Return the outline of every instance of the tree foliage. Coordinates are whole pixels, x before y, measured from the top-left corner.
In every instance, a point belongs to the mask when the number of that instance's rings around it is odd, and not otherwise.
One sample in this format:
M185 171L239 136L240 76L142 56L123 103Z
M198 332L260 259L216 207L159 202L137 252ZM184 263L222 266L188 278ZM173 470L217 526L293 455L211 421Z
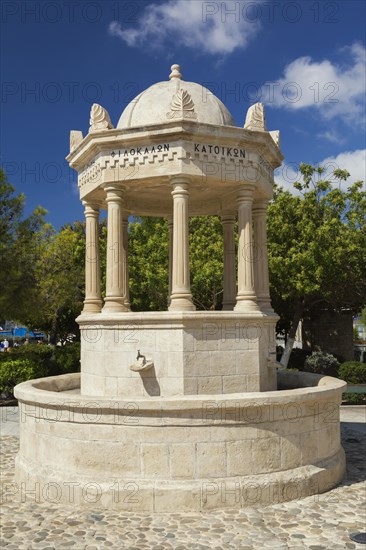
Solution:
M223 296L223 242L222 225L219 216L205 216L201 217L192 217L189 224L190 242L190 265L191 289L193 296L193 301L198 309L221 309Z
M366 232L365 228L366 206L366 193L362 189L362 182L356 182L344 191L340 185L348 179L350 173L339 169L334 171L331 180L322 179L325 169L301 163L300 170L303 181L293 184L300 195L295 195L276 187L274 199L269 208L268 221L269 265L270 269L271 291L275 308L280 315L290 333L290 347L303 312L321 303L329 308L339 309L347 308L357 311L362 306L366 292Z
M130 297L132 309L136 311L159 311L167 308L169 278L168 273L168 254L169 242L167 221L162 218L145 217L134 219L133 223L129 224L128 252L129 256L129 277Z
M0 319L23 319L38 306L39 301L38 292L38 276L36 266L40 251L52 230L51 226L45 222L46 210L38 206L31 215L23 219L25 200L24 194L16 195L14 187L7 181L4 172L0 169L0 256L1 260L0 281Z
M76 317L81 313L84 296L85 285L84 281L85 245L85 239L84 234L85 224L80 221L74 224L65 226L57 233L52 234L41 248L37 263L37 271L39 302L39 306L29 317L28 322L33 326L37 326L51 334L51 343L56 343L59 339L66 340L69 334L78 334L78 326L75 322Z
M167 310L169 287L169 237L167 220L162 218L143 217L134 219L129 225L129 261L130 295L132 309L136 311L161 310ZM190 262L191 288L195 304L198 309L219 309L222 302L222 274L223 250L221 222L218 217L192 217L189 224Z

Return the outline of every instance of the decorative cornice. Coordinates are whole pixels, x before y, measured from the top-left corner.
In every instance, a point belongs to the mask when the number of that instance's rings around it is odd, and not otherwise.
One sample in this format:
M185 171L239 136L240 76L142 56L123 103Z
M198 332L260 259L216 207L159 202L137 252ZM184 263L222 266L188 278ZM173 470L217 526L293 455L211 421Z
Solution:
M119 129L101 130L87 134L80 145L66 157L71 167L79 171L83 170L86 165L91 163L101 151L112 148L140 146L150 145L158 140L172 143L183 139L187 142L207 142L208 138L212 140L212 126L197 123L192 119L181 119L167 120L166 125L158 125L147 128L142 128L123 130ZM275 167L279 166L284 157L268 132L243 132L243 128L220 126L218 136L215 140L215 144L231 147L238 146L248 150L257 151Z

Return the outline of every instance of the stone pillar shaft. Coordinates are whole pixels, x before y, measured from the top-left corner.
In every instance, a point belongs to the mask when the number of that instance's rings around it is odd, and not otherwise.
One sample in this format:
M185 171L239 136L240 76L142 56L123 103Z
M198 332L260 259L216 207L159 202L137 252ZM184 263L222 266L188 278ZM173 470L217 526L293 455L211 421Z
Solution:
M168 251L169 255L169 262L168 266L169 274L169 283L168 304L168 308L170 304L170 298L172 291L172 273L173 251L173 219L172 217L168 217L168 223L169 247Z
M101 311L102 304L100 288L100 266L99 243L99 204L95 203L90 203L84 200L83 205L85 206L86 234L85 270L85 298L83 311L94 313Z
M123 227L123 244L125 255L125 261L123 264L124 271L125 289L125 295L124 297L125 301L125 305L129 311L130 309L129 283L129 276L128 253L128 213L124 211L123 215L123 219L122 223Z
M188 203L189 191L188 193L189 179L182 177L172 178L173 192L172 190L173 202L173 241L172 276L172 284L171 299L169 309L179 311L195 310L190 289L189 258L189 242L188 219Z
M126 267L127 257L123 232L124 202L123 197L124 189L119 186L109 185L104 188L107 194L106 200L108 205L108 224L107 247L106 289L105 304L103 310L105 312L118 312L129 311L125 303L127 292Z
M268 261L267 239L266 216L268 201L263 200L261 201L255 201L253 207L253 216L254 238L255 251L254 274L256 293L259 307L265 311L273 311L270 302L269 282Z
M223 310L233 310L236 302L236 284L235 261L235 245L234 236L235 214L223 212L221 217L223 228L224 261L223 278Z
M256 299L254 279L253 252L252 227L252 211L253 195L254 187L247 185L239 193L237 198L238 210L238 228L239 236L238 259L238 287L237 300L235 310L251 312L258 312L259 310Z

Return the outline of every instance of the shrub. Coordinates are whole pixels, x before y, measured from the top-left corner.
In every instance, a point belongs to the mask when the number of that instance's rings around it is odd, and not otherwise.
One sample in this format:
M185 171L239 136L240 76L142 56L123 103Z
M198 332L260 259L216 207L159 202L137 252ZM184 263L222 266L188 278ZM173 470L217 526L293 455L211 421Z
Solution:
M14 387L19 383L28 380L42 377L46 375L46 371L44 367L39 365L28 359L12 359L10 356L8 361L1 361L0 366L0 393L5 394L5 396L12 396Z
M343 393L342 396L342 400L343 404L352 405L365 405L366 402L364 394L357 394Z
M1 355L0 362L7 362L10 360L28 360L38 366L46 376L56 375L80 371L80 342L74 342L61 346L52 347L47 345L34 344L24 345L16 348L12 348L10 352L0 354Z
M52 375L62 374L80 371L80 342L74 342L64 345L66 346L55 346L54 351L52 362Z
M310 356L310 352L307 351L300 348L293 348L289 359L288 368L292 369L296 369L302 371L304 370L305 366L306 359Z
M338 370L340 365L337 359L332 355L327 353L321 352L315 352L305 360L305 371L332 376L338 376Z
M366 384L366 364L361 362L353 361L349 361L342 364L339 369L338 374L339 378L340 378L348 383L353 384Z
M53 348L47 345L41 344L27 344L29 345L24 345L14 348L7 354L7 358L11 358L11 360L16 360L18 359L23 360L28 360L39 366L41 368L45 369L46 373L50 370L53 353Z

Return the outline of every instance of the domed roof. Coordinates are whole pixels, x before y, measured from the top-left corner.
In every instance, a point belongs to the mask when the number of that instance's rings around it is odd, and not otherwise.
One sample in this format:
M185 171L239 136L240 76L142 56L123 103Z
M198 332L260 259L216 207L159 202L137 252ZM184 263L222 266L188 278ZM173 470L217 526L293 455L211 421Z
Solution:
M229 126L236 126L231 114L222 102L206 88L196 83L183 81L179 65L173 65L171 69L170 80L157 83L145 90L129 103L120 117L117 128L124 129L134 127L165 123L175 119L185 119L201 123Z

